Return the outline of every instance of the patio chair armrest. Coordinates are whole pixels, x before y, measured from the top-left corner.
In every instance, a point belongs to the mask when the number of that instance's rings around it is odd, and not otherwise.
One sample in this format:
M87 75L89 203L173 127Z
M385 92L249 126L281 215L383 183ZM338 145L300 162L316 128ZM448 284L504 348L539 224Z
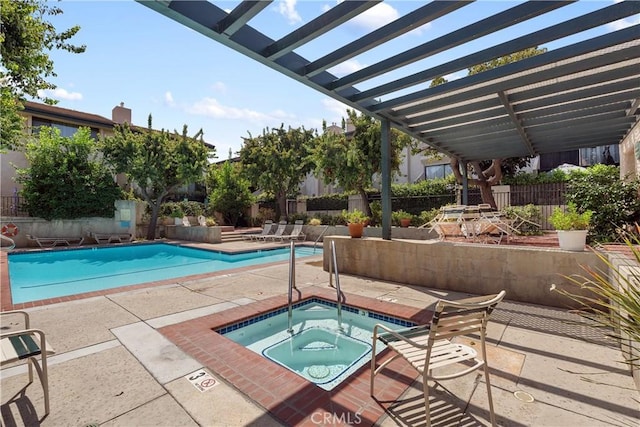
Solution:
M396 341L403 341L417 348L426 349L429 345L423 345L412 340L411 337L416 336L423 336L429 333L430 329L429 325L421 325L397 330L393 330L381 324L375 324L373 335L374 339L379 339L386 344ZM378 334L378 328L382 329L386 332Z
M8 311L0 312L0 317L8 315L20 314L23 316L24 322L24 328L29 330L30 326L29 315L26 311L20 310L11 310L13 311Z
M489 305L495 304L501 301L506 293L503 289L497 294L481 296L471 297L458 300L441 300L442 303L449 306L460 307L467 307L472 306L483 307Z
M43 331L39 329L24 329L0 334L0 339L2 350L2 357L0 361L3 364L25 359L40 355L44 357L48 354L52 354L53 350L48 345ZM15 337L21 337L13 340L11 340ZM37 335L37 340L35 339L34 335Z

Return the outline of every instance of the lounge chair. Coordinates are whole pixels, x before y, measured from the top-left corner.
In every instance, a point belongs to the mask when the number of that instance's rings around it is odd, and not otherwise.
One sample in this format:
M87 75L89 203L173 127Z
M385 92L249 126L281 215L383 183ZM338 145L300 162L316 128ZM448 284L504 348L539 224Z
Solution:
M305 240L306 237L302 230L304 223L302 220L296 220L293 228L290 234L284 234L280 236L279 240L284 242L286 240Z
M287 225L287 220L283 220L278 223L277 230L273 233L275 234L270 234L263 236L257 236L257 240L267 241L271 240L275 241L276 239L280 239L283 234L285 230Z
M99 233L89 232L89 234L98 244L117 243L131 242L133 238L133 235L129 233Z
M0 335L0 347L1 353L0 366L22 360L26 359L28 366L29 383L33 382L33 369L35 368L41 383L43 390L44 397L45 415L50 413L47 366L47 356L55 352L47 342L43 331L30 328L29 316L27 312L23 311L9 311L0 313L1 318L18 315L22 315L24 319L24 328L22 329L3 331ZM5 320L1 323L6 326L9 323ZM38 361L37 356L40 356L40 362Z
M260 233L251 233L245 234L242 236L243 240L251 240L249 241L257 240L262 237L269 235L273 229L274 223L270 220L266 220Z
M48 247L54 247L58 245L61 245L72 246L70 245L79 246L84 242L84 237L38 237L28 234L27 233L27 238L36 242L39 246L43 248Z
M381 324L374 325L370 385L370 393L373 397L375 376L383 370L388 368L389 364L398 357L402 357L417 371L422 375L423 391L425 402L426 426L431 427L428 380L437 381L461 377L483 367L487 391L491 425L496 426L486 354L485 337L486 328L491 312L504 297L504 290L497 294L470 298L457 301L438 300L431 323L427 325L418 326L400 331L395 331ZM376 366L376 347L379 340L396 353L380 365ZM469 339L450 340L457 337L472 335L479 335L480 341L476 347L472 341L468 346Z

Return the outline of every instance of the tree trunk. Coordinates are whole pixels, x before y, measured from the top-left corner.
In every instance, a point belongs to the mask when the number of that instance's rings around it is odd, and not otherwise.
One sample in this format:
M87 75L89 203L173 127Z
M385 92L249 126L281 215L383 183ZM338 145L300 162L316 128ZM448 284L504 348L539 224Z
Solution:
M368 199L368 196L366 192L362 187L358 191L361 197L364 208L364 212L367 217L371 218L372 214Z
M153 203L148 199L147 202L151 208L151 215L148 227L146 239L151 241L156 239L156 229L157 223L160 207L160 202Z
M277 194L276 215L277 220L281 220L287 216L287 206L286 193L282 192L281 192Z
M493 209L497 209L497 205L491 189L492 186L498 184L502 178L501 159L494 159L490 167L483 171L479 162L472 162L471 164L477 177L478 178L468 178L467 182L470 187L474 186L480 189L482 199L482 203L489 204ZM463 175L460 171L459 165L460 163L458 159L452 158L450 162L452 171L459 185L463 183ZM464 174L468 175L468 170L464 170Z

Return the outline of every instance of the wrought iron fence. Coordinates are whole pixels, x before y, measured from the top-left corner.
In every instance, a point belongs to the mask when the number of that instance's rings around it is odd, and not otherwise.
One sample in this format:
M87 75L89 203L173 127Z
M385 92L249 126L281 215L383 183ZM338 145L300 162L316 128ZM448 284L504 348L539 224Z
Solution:
M27 211L26 206L25 200L21 197L16 195L17 196L0 196L0 215L4 216L21 217L28 217L29 215Z

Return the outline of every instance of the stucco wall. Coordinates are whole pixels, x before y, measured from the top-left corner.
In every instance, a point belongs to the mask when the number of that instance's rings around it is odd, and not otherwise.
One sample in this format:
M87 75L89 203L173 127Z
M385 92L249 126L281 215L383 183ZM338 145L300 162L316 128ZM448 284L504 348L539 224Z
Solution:
M197 242L214 243L219 243L222 241L221 236L222 227L218 226L209 227L201 226L193 226L187 227L180 225L165 226L166 237L170 239L185 240Z
M490 294L505 289L509 300L566 308L571 302L565 297L549 290L552 284L562 287L571 286L562 275L583 274L580 264L604 268L605 264L592 252L570 252L552 248L539 248L478 244L460 244L449 242L410 240L385 240L377 238L352 239L340 236L328 236L324 241L324 269L329 271L330 241L336 241L338 272L432 288L478 294Z

